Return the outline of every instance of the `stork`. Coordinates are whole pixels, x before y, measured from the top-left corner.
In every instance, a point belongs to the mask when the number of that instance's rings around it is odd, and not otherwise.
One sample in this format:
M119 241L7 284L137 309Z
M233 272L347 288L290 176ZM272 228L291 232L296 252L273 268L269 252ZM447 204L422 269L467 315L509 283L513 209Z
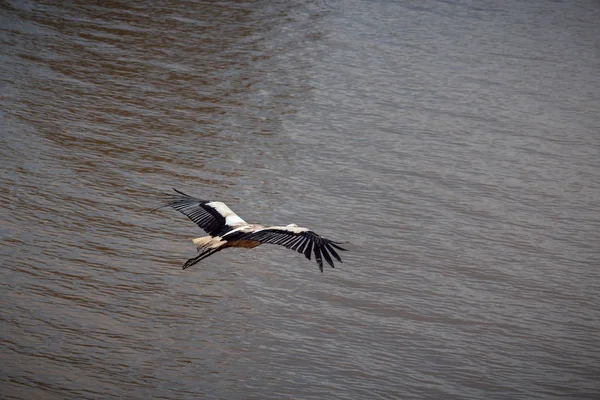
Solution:
M334 269L334 265L331 255L339 262L343 262L335 249L346 251L339 243L325 238L306 228L294 224L267 227L257 224L249 224L232 211L228 206L221 202L203 200L192 197L176 189L172 189L177 193L167 195L166 203L153 210L171 207L185 215L209 235L191 240L197 247L199 255L186 261L182 268L186 269L215 253L230 247L247 248L253 248L265 243L281 245L305 255L310 260L313 252L321 273L323 271L323 258Z

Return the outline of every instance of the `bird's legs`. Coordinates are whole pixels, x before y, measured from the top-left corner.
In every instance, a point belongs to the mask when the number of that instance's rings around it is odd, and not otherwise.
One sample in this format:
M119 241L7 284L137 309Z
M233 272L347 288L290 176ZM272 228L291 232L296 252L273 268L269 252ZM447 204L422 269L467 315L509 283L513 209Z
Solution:
M206 258L215 253L223 249L223 247L218 247L220 248L212 249L208 249L197 256L186 261L183 267L184 270Z

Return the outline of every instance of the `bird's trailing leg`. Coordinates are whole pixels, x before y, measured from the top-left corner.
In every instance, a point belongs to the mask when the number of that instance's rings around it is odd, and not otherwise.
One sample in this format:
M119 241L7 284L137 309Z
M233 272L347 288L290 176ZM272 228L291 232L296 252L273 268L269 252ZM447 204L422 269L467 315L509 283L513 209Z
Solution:
M222 247L220 248L212 249L208 249L201 253L197 256L186 261L183 267L184 270L206 258L215 253L223 249Z

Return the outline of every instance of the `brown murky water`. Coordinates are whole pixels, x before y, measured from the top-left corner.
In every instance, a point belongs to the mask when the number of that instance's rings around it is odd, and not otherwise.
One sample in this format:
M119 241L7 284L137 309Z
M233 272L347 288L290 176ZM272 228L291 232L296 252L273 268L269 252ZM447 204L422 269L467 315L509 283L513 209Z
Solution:
M600 5L595 1L483 1L184 2L16 1L1 2L1 189L1 347L1 398L326 399L497 399L600 398ZM196 251L189 239L201 234L193 224L173 210L147 213L172 186L204 198L224 201L248 221L270 224L299 223L335 240L352 242L341 266L323 273L297 253L273 246L220 253L183 272L180 265Z

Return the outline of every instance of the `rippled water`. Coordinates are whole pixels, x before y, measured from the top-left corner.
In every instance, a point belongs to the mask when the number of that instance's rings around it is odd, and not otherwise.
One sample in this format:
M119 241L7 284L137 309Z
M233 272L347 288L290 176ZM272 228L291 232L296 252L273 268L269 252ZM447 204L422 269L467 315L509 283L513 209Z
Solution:
M186 2L14 1L0 5L1 145L1 398L11 398L368 399L413 398L418 399L599 398L600 362L600 7L596 1L481 1ZM248 221L269 224L299 223L335 240L351 242L342 265L324 272L295 252L273 246L220 253L183 272L180 265L196 251L189 239L201 234L191 222L173 210L147 213L172 186L203 198L224 201Z

